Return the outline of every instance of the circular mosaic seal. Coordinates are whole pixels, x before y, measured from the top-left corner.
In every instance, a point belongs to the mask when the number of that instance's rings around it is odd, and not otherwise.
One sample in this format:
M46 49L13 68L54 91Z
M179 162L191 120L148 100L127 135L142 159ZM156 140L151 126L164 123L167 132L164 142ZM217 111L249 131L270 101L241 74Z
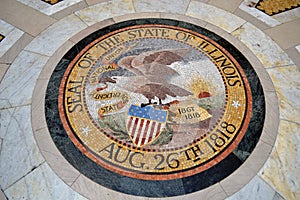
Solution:
M196 180L203 173L213 173L214 169L220 168L235 155L239 161L233 164L230 171L210 182L212 184L230 173L246 159L253 149L261 132L264 114L261 115L258 125L252 117L257 115L257 107L251 103L255 100L259 100L259 108L264 108L262 89L256 76L248 61L233 47L221 38L201 28L186 23L174 25L172 20L156 20L155 24L148 21L139 20L139 25L132 25L128 22L113 26L93 34L80 43L80 53L74 52L74 48L64 57L56 69L59 73L54 72L52 78L60 87L54 91L49 81L48 92L57 96L56 114L61 119L56 121L64 131L58 135L58 129L50 132L58 148L65 148L65 144L55 138L61 134L74 144L74 149L91 162L94 169L104 170L119 177L126 177L137 182L146 180L150 184L158 180L174 181L192 177ZM46 113L52 111L47 104L51 98L46 98ZM260 133L248 133L254 125ZM52 125L55 120L48 116L48 124ZM98 177L92 177L96 182L103 183ZM71 152L65 152L69 161ZM256 91L252 89L254 80ZM203 184L202 189L210 184ZM140 194L144 196L154 196L147 194ZM250 137L253 141L247 144Z

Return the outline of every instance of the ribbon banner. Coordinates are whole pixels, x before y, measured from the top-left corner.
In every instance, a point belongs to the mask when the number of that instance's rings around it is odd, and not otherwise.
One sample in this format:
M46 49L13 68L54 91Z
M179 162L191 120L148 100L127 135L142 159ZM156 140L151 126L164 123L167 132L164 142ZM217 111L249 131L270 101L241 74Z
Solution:
M107 104L99 108L98 113L99 116L102 117L106 114L112 113L117 111L123 108L128 102L130 98L130 97L127 93L122 91L106 92L100 92L96 90L93 90L89 95L90 98L97 101L111 100L118 99L120 100L113 104Z
M103 73L106 72L114 70L118 68L118 65L115 63L111 63L109 64L101 65L101 66L94 70L90 76L90 79L89 80L91 85L95 85L99 83L98 77Z

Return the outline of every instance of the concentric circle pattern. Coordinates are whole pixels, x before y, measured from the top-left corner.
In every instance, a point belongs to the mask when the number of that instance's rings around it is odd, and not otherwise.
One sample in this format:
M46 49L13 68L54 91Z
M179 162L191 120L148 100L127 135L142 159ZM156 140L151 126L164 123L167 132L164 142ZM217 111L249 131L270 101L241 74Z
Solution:
M110 26L93 33L78 43L63 57L53 73L48 85L46 100L46 118L52 138L61 152L72 165L85 175L96 182L109 188L130 194L154 197L164 195L159 191L160 186L172 185L178 187L183 184L184 188L189 188L188 192L184 189L163 191L165 196L174 196L197 191L207 187L225 178L239 167L248 157L258 141L261 133L264 121L264 97L261 85L253 69L247 60L235 47L219 36L203 28L185 22L163 19L139 19L141 20L128 21ZM116 180L122 180L123 185L138 185L143 190L116 188L102 177L104 172ZM198 180L206 180L200 184Z

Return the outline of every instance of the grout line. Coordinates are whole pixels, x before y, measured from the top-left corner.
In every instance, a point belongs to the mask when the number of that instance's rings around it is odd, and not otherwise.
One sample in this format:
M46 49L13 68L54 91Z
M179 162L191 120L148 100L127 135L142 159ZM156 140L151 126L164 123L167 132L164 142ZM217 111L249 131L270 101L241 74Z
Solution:
M135 6L134 0L131 0L132 6L133 4L134 13L138 13L136 9L136 4Z
M79 174L71 184L70 186L73 190L73 188L72 188L75 183L79 178L82 174L81 175L81 171Z
M50 56L39 53L34 51L28 50L24 48L18 55L17 58L21 52L27 52L38 55L38 56L42 56L43 57L48 58L49 61L50 57L54 56L52 55L50 55Z
M28 106L31 106L31 102L27 104L17 105L11 105L11 104L8 99L5 99L9 102L10 106L11 107L0 108L0 111L3 110L16 108Z
M21 180L22 179L26 177L26 176L30 174L38 168L45 163L47 162L45 160L43 161L38 165L37 166L33 166L31 170L21 177L14 182L8 186L7 187L7 188L3 190L5 190L9 189L11 187Z
M2 193L7 200L8 200L8 198L5 193L3 189L2 188L1 186L0 188Z
M293 121L286 119L280 118L280 120L284 121L295 124L300 126L300 123L298 122Z
M245 22L235 29L228 34L230 34L234 37L236 36L233 36L233 33L238 30L242 28L242 27L248 23L247 21L242 18L241 19L245 21Z
M187 15L187 11L188 11L192 0L189 0L189 2L184 12L184 15L187 16L186 13Z
M266 70L266 71L270 69L283 68L292 67L296 65L295 63L291 64L290 64L278 66L273 66L265 68Z
M73 13L75 17L76 15L77 19L78 17L80 21L81 21L86 25L88 26L85 28L85 29L91 26L88 24L86 23L88 22L86 22L79 16L74 12L78 12L78 11L74 11ZM89 7L87 7L85 8L84 8L80 10L79 11L81 11L87 8ZM83 28L82 32L84 30ZM69 37L68 41L70 39ZM81 31L80 30L80 32L81 32Z
M226 192L221 183L220 181L219 183L218 183L223 191L226 195L228 198L229 196L227 192Z

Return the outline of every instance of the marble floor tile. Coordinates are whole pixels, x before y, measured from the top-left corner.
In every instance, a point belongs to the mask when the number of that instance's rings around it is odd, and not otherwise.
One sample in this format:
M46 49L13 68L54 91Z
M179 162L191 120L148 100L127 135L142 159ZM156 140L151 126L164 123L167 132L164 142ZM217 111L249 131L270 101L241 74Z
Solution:
M300 18L300 9L299 7L294 9L293 9L286 12L280 13L273 16L272 17L281 23L284 23L292 21Z
M0 198L17 199L50 199L79 200L96 199L104 200L127 199L150 200L154 198L132 196L113 191L98 185L78 172L74 167L72 172L69 165L51 140L53 146L49 145L50 136L43 118L32 123L33 115L43 111L43 94L38 92L46 89L36 84L45 84L60 56L64 55L69 48L91 32L115 22L123 21L127 19L148 17L161 18L169 18L186 21L206 27L219 27L211 30L215 32L219 29L226 31L227 36L233 36L245 46L240 52L249 51L256 57L257 62L251 64L263 66L256 73L264 73L261 79L269 80L271 76L272 84L264 85L265 97L272 99L267 102L267 111L270 115L266 119L270 124L257 147L254 157L249 157L245 162L249 171L245 174L232 174L238 178L230 182L216 184L211 188L187 195L162 199L170 200L209 199L224 199L229 195L228 200L241 199L283 200L287 199L296 200L300 199L300 169L299 138L300 120L300 100L299 64L300 52L299 29L300 7L271 17L253 7L260 0L233 0L229 2L220 0L185 0L175 1L115 0L64 0L52 6L40 0L1 0L0 11L0 34L5 36L0 45L0 182L1 186ZM258 175L253 169L253 165L263 166ZM276 137L279 117L280 123L277 139L272 152L272 146ZM246 180L250 182L244 186L239 183ZM262 152L267 153L262 156L257 155ZM270 156L265 164L265 156ZM48 162L57 163L51 166ZM37 99L36 104L32 99ZM277 106L277 97L279 101Z
M167 0L154 0L150 1L144 0L133 0L133 3L135 7L136 12L163 12L170 13L185 14L185 12L189 4L190 0L178 0L171 3Z
M298 52L297 47L296 45L296 47L294 46L284 51L287 53L288 53L289 57L292 59L296 66L298 66L299 70L300 68L300 47Z
M299 53L300 53L300 45L297 45L296 48Z
M275 91L271 91L270 93L269 91L264 93L266 101L266 113L268 113L268 115L266 115L265 122L265 126L263 130L263 134L261 135L260 140L267 144L271 146L273 146L277 136L279 120L279 110L278 106L279 102L278 103L277 95Z
M233 0L229 1L219 0L209 0L208 3L209 4L230 12L234 12L238 7L242 1L243 0Z
M56 20L52 18L47 16L42 13L23 4L15 0L1 0L0 13L0 18L8 22L23 31L33 36L37 35L46 28L50 25L57 21ZM15 13L18 13L18 11L23 11L20 15Z
M24 32L20 30L8 23L2 20L0 20L0 34L4 36L4 38L0 43L0 58L19 40L24 33Z
M240 4L239 8L249 14L260 20L265 23L271 27L274 27L283 23L286 23L294 20L299 18L300 16L300 8L298 8L287 11L271 16L268 15L256 8L255 9L255 5L260 1L258 0L245 0Z
M6 52L0 59L0 63L12 63L14 60L23 49L32 41L33 37L26 33L24 34L23 34L15 44L7 51Z
M117 192L114 191L106 188L99 185L82 175L81 174L77 180L76 180L72 186L72 188L79 192L90 200L98 200L100 196L102 200L110 200L114 199L131 200L150 200L150 198L146 197L135 196Z
M56 200L60 199L67 200L87 200L86 198L79 194L75 192L70 188L54 174L50 167L45 163L44 163L38 167L31 172L12 186L4 191L6 195L9 199L30 199Z
M221 28L230 33L242 25L246 22L242 19L233 15L230 13L221 9L205 4L195 0L191 0L186 15L200 19L208 22L216 26ZM214 12L214 15L210 14Z
M1 82L1 81L5 74L10 65L8 64L0 64L0 84Z
M127 14L124 16L125 15L120 16L116 16L112 18L113 22L116 23L117 23L130 20L142 18L146 18L144 17L146 14L147 18L164 18L162 17L161 17L163 13L157 12L140 12L142 13L136 12L138 13ZM107 19L106 21L108 21Z
M70 15L78 10L80 10L86 7L87 7L87 2L84 0L79 0L81 1L77 1L79 2L74 4L71 5L71 3L68 7L61 9L63 10L58 11L51 15L51 17L55 18L55 19L59 20L69 15Z
M299 35L300 31L300 19L298 19L272 28L266 29L265 32L268 35L278 44L284 49L287 49L294 46L294 44L300 44L300 39Z
M287 199L295 199L295 200L299 197L297 193L300 188L299 179L300 181L300 167L300 157L299 148L300 140L299 133L300 125L297 123L281 120L279 128L279 133L276 145L268 160L260 172L260 177L273 187L279 192Z
M226 199L227 196L225 192L218 182L217 184L216 184L209 188L204 189L199 192L196 192L185 195L172 197L166 198L151 198L148 200L159 200L163 199L170 200L195 200L199 199L204 200L222 200Z
M82 30L88 26L83 22L76 16L72 14L65 18L54 24L44 31L29 44L25 49L29 51L38 53L44 55L50 56L64 43L70 38L74 35Z
M83 0L64 0L52 5L40 0L17 0L20 2L41 12L47 15L51 15L56 13L73 5L82 1Z
M280 24L280 22L275 19L274 19L266 14L255 8L256 3L260 2L258 1L260 0L245 0L240 4L239 8L244 11L248 13L258 19L262 21L268 25L272 27L276 26Z
M286 200L277 192L276 192L273 198L273 200Z
M237 8L234 13L236 15L240 17L248 22L249 22L261 30L265 30L266 29L271 27L262 21L258 19L252 15L251 15L248 13L244 11L239 8Z
M6 196L5 195L1 189L0 194L0 200L7 200Z
M134 9L132 2L129 0L114 0L110 1L101 3L95 5L84 9L80 11L75 12L75 16L76 15L83 21L90 26L98 22L117 16L119 16L135 12Z
M250 168L249 167L248 165L241 165L239 169L241 170L237 170L231 174L225 179L223 179L220 183L221 186L227 195L230 196L239 191L244 185L244 184L249 182L256 174L256 172Z
M230 197L225 200L273 200L273 199L275 195L275 190L272 188L260 178L257 176L255 176L248 184L239 191Z
M56 173L65 183L69 185L69 186L73 184L80 175L80 172L78 171L67 162L56 147L52 140L51 136L49 134L47 127L45 127L41 129L37 131L36 131L34 136L37 142L40 151L43 155L44 157L47 161L52 170L56 172Z
M257 57L265 67L266 68L268 68L278 66L283 66L293 64L286 53L269 37L266 35L260 30L248 22L233 32L232 34L247 46Z
M275 89L277 93L279 101L280 109L280 118L286 120L298 123L300 123L300 92L299 87L300 89L300 83L299 79L300 75L300 71L298 67L294 65L290 65L292 66L279 67L268 69L268 71L274 84L275 84Z
M22 51L12 64L7 71L5 76L2 81L0 87L0 99L6 99L10 102L11 106L17 106L26 105L30 104L35 83L41 70L49 58L47 57L26 51ZM0 108L5 108L5 105L0 105Z
M95 4L100 3L107 1L108 0L85 0L88 5L90 6Z
M6 189L32 170L41 164L44 160L42 156L39 151L34 139L31 127L30 112L30 106L22 106L22 107L0 110L0 126L2 142L2 146L0 160L0 181L2 189Z

